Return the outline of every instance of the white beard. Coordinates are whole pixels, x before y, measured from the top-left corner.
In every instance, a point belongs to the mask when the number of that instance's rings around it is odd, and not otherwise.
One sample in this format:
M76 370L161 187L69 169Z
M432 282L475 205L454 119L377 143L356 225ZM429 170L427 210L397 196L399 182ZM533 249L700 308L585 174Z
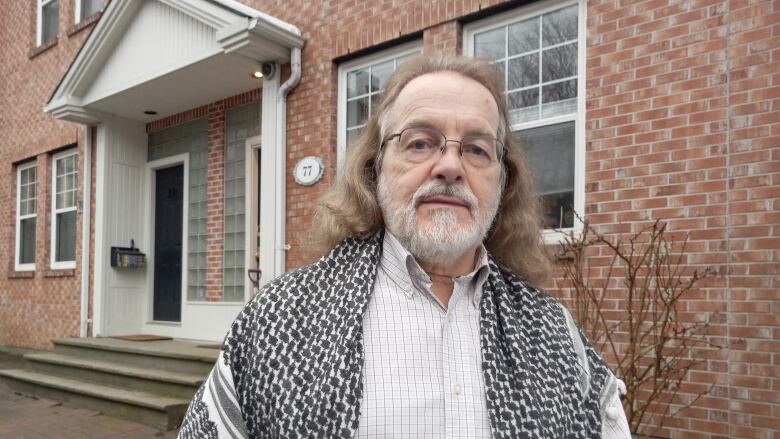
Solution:
M497 211L500 198L499 190L493 200L488 200L484 206L480 206L476 196L462 184L447 185L438 180L433 180L421 186L415 193L411 201L407 203L393 198L386 178L380 173L378 181L377 196L387 228L414 257L421 261L434 264L443 264L452 263L468 251L477 247L484 239L491 225ZM456 197L468 206L471 221L464 225L458 224L458 214L449 208L435 209L431 215L431 221L426 224L417 224L416 209L422 198L443 195Z

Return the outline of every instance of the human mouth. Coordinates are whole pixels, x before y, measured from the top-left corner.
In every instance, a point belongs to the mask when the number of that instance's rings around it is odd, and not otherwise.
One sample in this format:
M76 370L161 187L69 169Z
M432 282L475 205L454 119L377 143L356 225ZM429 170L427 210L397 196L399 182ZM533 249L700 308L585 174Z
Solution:
M468 209L469 205L465 202L459 199L454 197L440 196L436 196L428 198L422 199L419 204L421 205L426 204L424 205L447 207L462 207Z

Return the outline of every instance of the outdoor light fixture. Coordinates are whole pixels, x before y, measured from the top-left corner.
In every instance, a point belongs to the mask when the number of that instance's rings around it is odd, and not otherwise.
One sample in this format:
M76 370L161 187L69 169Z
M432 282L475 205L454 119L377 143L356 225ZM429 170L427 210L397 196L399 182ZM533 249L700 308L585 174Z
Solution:
M147 115L156 115L158 114L157 111L151 110L147 110L143 112L143 113Z
M258 79L263 77L263 73L260 71L254 71L252 75L254 78L258 78Z

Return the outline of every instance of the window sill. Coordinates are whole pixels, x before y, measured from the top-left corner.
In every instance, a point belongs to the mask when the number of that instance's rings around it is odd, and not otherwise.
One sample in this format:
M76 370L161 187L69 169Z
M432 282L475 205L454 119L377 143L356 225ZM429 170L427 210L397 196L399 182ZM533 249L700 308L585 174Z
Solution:
M36 57L57 45L58 41L58 38L53 38L53 39L41 45L30 50L28 54L28 59L32 59Z
M50 269L52 270L47 270L43 272L43 278L52 278L75 277L75 269Z
M102 14L102 11L98 11L84 18L81 22L70 25L67 30L66 34L69 38L83 30L89 27L98 21Z
M35 271L30 270L32 271L10 271L8 274L8 279L30 279L35 277Z

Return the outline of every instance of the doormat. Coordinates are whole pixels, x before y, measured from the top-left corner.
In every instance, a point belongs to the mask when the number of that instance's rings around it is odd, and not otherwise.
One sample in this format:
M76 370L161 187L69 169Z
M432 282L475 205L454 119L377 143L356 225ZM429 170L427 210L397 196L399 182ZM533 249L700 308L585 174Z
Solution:
M172 340L172 337L152 335L138 334L134 335L114 336L113 338L130 341L155 341Z
M214 343L212 344L206 344L198 345L196 346L200 348L217 349L221 349L222 346L221 343Z

